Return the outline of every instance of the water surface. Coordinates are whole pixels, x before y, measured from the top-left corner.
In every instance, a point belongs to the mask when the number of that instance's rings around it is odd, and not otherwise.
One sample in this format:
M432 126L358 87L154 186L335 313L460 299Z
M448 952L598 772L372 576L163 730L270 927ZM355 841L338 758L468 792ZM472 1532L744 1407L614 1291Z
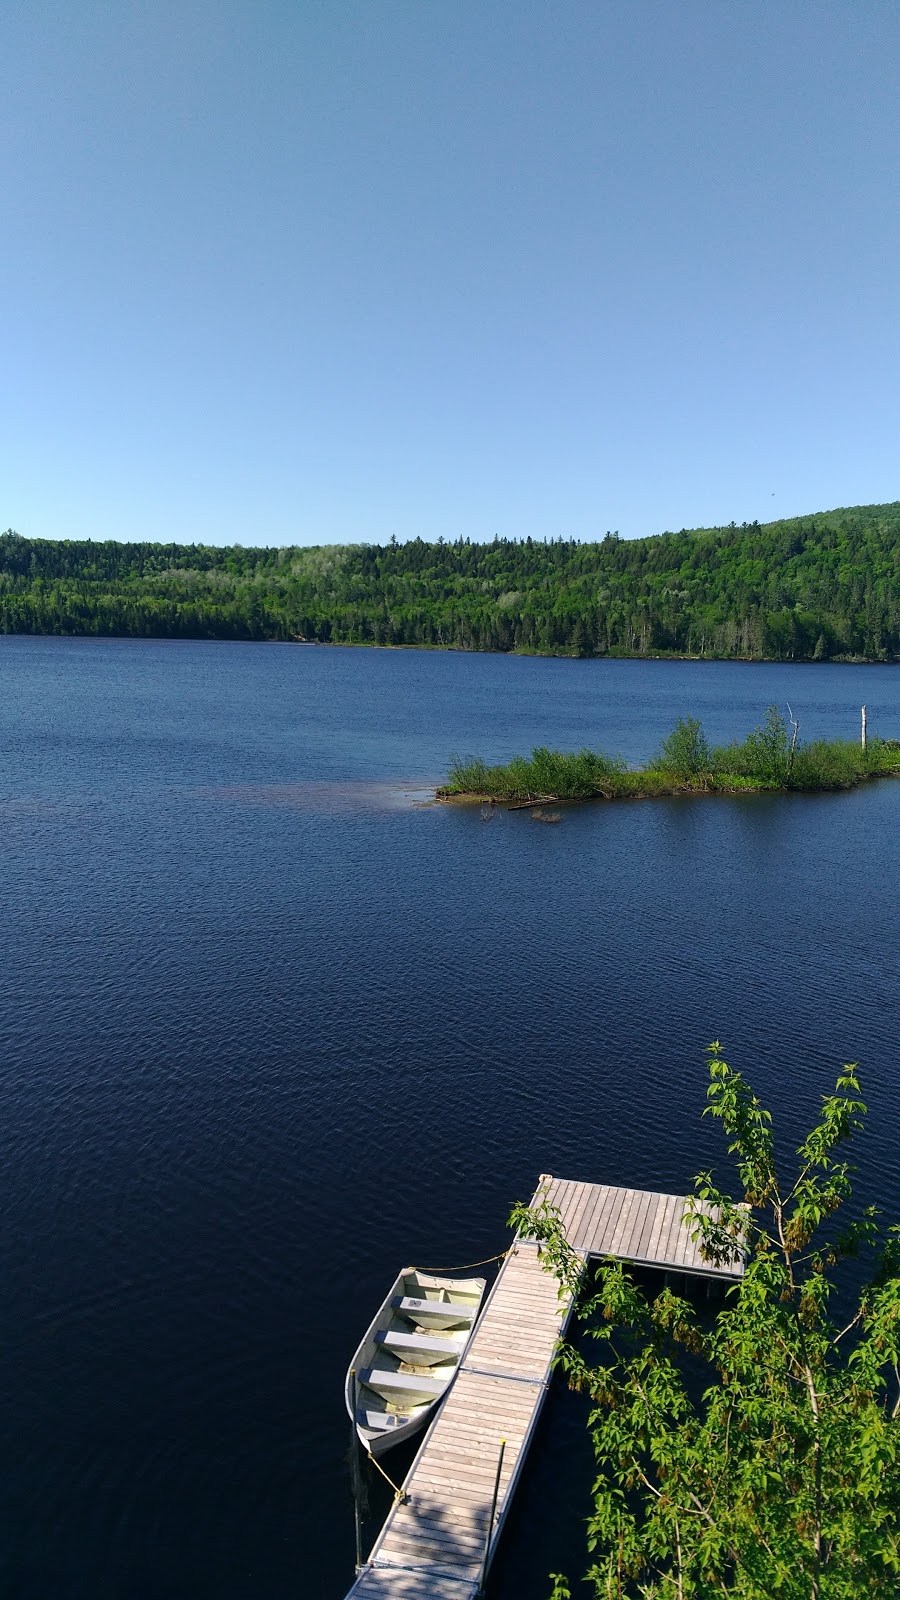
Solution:
M791 704L805 734L856 734L863 700L875 729L900 737L900 668L646 662L577 662L367 649L0 639L0 775L4 900L0 970L0 1118L3 1134L0 1589L9 1600L340 1599L352 1576L353 1545L340 1380L350 1352L399 1264L453 1266L503 1249L508 1203L529 1194L538 1172L678 1191L720 1153L714 1129L702 1122L705 1044L717 1036L773 1107L784 1139L800 1137L842 1060L861 1059L871 1112L863 1189L900 1213L895 1151L899 982L896 923L900 785L889 781L841 795L682 799L585 807L542 829L520 813L482 822L477 808L421 805L454 753L502 760L539 742L648 759L678 714L697 713L713 741L744 736L771 701ZM580 1570L584 1446L577 1398L553 1392L492 1581L493 1600L544 1600L548 1569Z

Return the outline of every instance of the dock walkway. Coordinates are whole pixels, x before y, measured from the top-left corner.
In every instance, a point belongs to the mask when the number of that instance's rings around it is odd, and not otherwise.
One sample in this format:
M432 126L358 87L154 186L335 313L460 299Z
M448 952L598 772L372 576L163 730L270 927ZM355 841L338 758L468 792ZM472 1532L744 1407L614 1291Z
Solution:
M395 1504L346 1600L472 1600L478 1594L501 1443L505 1443L491 1546L491 1554L507 1514L550 1381L554 1351L572 1310L569 1299L560 1299L558 1281L542 1264L534 1244L518 1238L505 1260L487 1300L465 1359L418 1452L403 1485L405 1500ZM682 1221L684 1197L541 1177L541 1189L559 1210L570 1244L586 1258L613 1256L633 1263L732 1281L742 1276L743 1261L725 1269L705 1263Z

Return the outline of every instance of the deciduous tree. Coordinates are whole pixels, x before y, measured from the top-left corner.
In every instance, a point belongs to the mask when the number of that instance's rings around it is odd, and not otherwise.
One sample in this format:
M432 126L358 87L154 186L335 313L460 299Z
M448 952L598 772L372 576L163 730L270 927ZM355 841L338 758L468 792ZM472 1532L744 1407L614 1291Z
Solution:
M738 1200L703 1172L687 1205L686 1221L709 1263L721 1263L746 1250L746 1271L715 1319L701 1317L690 1300L665 1286L651 1297L640 1290L626 1264L610 1261L600 1269L598 1284L581 1296L579 1316L597 1356L585 1356L584 1343L563 1345L557 1360L571 1385L587 1392L598 1473L588 1528L589 1576L599 1600L713 1600L726 1595L746 1600L886 1600L900 1589L900 1229L882 1228L876 1207L869 1207L842 1224L839 1215L851 1203L851 1169L842 1149L864 1118L856 1066L844 1067L788 1177L777 1163L771 1118L739 1072L728 1066L712 1045L707 1111L722 1124L741 1184ZM566 1241L555 1209L545 1203L513 1210L512 1223L537 1237L566 1294L582 1285L583 1263ZM568 1581L556 1575L555 1600L569 1595ZM868 1254L867 1273L846 1264Z

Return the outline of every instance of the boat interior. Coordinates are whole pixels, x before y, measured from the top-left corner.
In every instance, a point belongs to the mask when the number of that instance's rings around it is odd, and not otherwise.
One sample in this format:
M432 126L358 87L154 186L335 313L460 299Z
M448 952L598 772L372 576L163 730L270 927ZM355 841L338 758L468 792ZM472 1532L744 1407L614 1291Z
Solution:
M443 1280L411 1269L400 1276L359 1353L357 1405L357 1421L361 1428L381 1434L404 1426L429 1409L446 1388L467 1345L484 1293L484 1280Z

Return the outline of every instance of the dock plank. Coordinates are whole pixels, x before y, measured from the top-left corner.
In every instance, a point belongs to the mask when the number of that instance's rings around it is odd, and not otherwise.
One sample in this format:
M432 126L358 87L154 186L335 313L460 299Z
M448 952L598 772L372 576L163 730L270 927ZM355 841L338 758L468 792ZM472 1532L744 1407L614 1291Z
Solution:
M620 1188L610 1188L609 1193L609 1204L602 1219L602 1229L594 1240L585 1240L583 1247L588 1254L604 1257L613 1253L613 1243L618 1220L628 1192Z
M656 1231L658 1219L665 1206L665 1197L655 1193L651 1198L651 1202L648 1206L640 1236L636 1243L635 1254L635 1259L641 1261L650 1256L650 1241Z
M627 1236L630 1230L633 1211L638 1199L639 1191L625 1190L622 1202L609 1248L609 1253L617 1255L621 1254L622 1242Z
M364 1569L349 1592L347 1600L386 1600L473 1600L477 1593L477 1582L425 1573L421 1570L400 1570L386 1567Z
M654 1226L648 1246L648 1255L651 1260L657 1258L663 1238L668 1238L668 1225L672 1210L673 1196L661 1196L662 1203L658 1208Z
M618 1244L617 1251L624 1259L633 1260L639 1257L638 1245L649 1210L657 1197L649 1193L640 1193L632 1203L627 1226Z
M619 1191L611 1186L597 1185L597 1200L590 1217L585 1225L577 1242L577 1247L584 1251L603 1255L602 1249L596 1249L596 1241L605 1240L607 1227Z
M570 1241L575 1249L582 1249L586 1239L591 1238L596 1230L597 1224L604 1209L611 1201L611 1192L606 1186L598 1185L592 1185L592 1198L582 1217L581 1222L576 1234L571 1237Z

